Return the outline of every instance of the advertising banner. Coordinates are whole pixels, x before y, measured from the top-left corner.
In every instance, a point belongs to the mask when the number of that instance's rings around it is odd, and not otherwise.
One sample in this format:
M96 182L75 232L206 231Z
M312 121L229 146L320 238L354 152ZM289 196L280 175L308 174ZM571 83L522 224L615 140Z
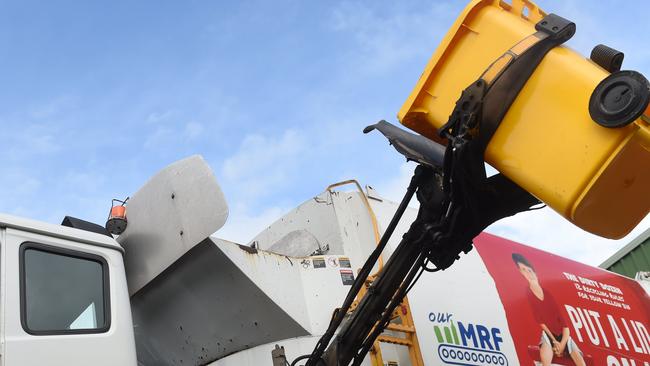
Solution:
M629 365L648 366L650 362L650 300L639 284L622 276L484 233L476 242L476 247L494 281L506 314L509 332L514 344L521 365L597 365L618 366Z
M447 270L424 276L409 295L420 345L426 365L459 365L474 366L489 365L510 366L515 365L538 366L562 365L617 366L650 366L650 297L637 282L610 272L586 265L489 234L483 233L475 241L475 249Z

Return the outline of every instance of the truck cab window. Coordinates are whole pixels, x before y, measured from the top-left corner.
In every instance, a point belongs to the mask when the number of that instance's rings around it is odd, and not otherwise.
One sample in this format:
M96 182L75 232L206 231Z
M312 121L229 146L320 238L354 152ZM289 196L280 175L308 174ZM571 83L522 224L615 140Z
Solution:
M108 304L108 272L107 263L100 257L84 253L58 249L33 243L25 243L21 248L21 319L23 327L30 334L40 335L86 333L96 333L108 330L110 322Z

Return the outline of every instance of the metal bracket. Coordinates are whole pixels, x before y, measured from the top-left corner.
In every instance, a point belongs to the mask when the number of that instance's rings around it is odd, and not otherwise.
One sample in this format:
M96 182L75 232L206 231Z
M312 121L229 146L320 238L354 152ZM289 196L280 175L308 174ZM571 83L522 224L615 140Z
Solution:
M273 349L271 353L272 355L273 366L286 366L288 362L287 361L284 347L280 346L276 344L274 349Z

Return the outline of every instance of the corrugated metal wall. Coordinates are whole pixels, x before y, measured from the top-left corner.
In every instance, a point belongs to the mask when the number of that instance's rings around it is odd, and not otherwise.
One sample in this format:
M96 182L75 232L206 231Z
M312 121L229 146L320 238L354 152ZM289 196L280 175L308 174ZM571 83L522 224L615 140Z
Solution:
M650 237L641 244L616 262L607 269L614 272L633 278L637 272L644 271L650 271Z
M634 278L637 272L646 271L650 271L650 229L649 229L619 251L601 265L601 267L628 277Z

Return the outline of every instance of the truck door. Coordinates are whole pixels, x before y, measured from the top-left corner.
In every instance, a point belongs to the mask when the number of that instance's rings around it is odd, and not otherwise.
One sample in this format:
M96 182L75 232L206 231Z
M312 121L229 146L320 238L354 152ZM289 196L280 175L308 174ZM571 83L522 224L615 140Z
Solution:
M14 229L7 228L3 245L4 297L4 366L27 366L46 365L50 366L99 365L133 365L134 349L132 338L119 336L124 330L130 332L131 321L124 282L119 284L121 277L112 272L122 270L121 255L116 250ZM128 323L119 322L115 319L126 318ZM124 294L118 291L120 286L124 288Z

